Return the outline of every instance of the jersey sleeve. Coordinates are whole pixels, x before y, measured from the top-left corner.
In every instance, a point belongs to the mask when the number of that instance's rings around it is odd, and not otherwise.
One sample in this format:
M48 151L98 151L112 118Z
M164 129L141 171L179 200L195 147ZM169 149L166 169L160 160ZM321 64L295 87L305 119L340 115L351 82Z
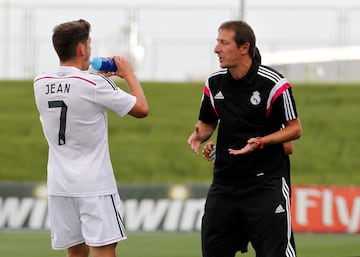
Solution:
M98 83L96 89L96 93L95 98L97 103L102 106L113 111L122 117L129 113L134 106L136 102L136 97L128 93L121 89L110 79L106 77L101 76L101 78Z
M284 121L288 121L297 119L298 117L294 98L292 92L292 88L290 87L282 93L283 107L283 114Z
M267 112L266 114L268 117L274 108L279 108L282 115L282 121L284 122L292 120L295 120L298 116L295 103L292 92L292 88L289 82L284 78L282 78L277 82L270 92L269 97L267 103Z
M199 116L199 120L203 121L204 123L208 123L208 124L212 123L216 123L218 120L218 115L216 111L215 107L212 100L211 101L212 98L210 90L207 84L204 87L203 95L202 97L200 111Z

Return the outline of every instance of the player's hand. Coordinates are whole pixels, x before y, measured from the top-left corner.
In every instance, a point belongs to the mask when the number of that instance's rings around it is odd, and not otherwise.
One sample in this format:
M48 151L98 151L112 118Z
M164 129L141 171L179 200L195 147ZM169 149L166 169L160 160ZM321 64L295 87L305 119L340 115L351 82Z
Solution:
M131 76L135 76L133 69L131 64L126 58L118 56L114 56L113 59L115 62L117 69L117 70L114 74L126 80Z
M205 160L210 161L214 161L216 157L216 144L213 142L209 142L205 144L202 151L202 155Z

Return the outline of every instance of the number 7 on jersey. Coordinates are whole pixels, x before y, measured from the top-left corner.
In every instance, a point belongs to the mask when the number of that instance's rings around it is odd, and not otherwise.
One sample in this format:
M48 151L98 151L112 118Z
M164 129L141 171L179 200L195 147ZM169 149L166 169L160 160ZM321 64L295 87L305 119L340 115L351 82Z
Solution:
M48 107L51 108L61 108L60 115L60 122L58 142L59 145L64 145L65 143L65 138L66 122L67 110L67 106L64 101L60 100L61 101L49 101L48 103Z

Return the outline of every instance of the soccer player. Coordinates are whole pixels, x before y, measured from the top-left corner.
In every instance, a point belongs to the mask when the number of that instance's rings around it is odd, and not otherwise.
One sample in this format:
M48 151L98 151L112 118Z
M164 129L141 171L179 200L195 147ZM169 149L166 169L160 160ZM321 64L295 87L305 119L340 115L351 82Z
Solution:
M198 154L200 145L208 140L217 128L216 156L213 173L213 181L208 192L202 224L202 247L203 257L234 257L237 251L245 252L250 241L258 257L296 257L296 251L291 229L289 185L286 178L288 169L284 143L300 138L302 130L300 121L298 117L290 83L280 73L269 67L264 66L254 59L256 38L252 29L245 21L229 21L220 25L216 45L214 51L218 56L221 69L209 76L204 87L198 122L195 125L194 131L187 140L190 148ZM215 151L211 148L214 143L206 145L203 154L210 158Z
M148 115L149 108L143 90L134 73L131 65L125 58L117 56L113 58L117 67L117 72L98 74L87 73L90 63L91 47L90 24L86 21L81 19L76 21L67 22L56 26L53 31L52 41L60 62L60 66L56 70L41 74L34 79L34 94L44 134L49 146L47 173L48 199L49 214L52 245L53 249L67 249L68 257L84 257L88 255L106 257L116 257L115 249L118 242L127 238L122 218L120 214L120 200L109 154L108 137L108 125L107 110L112 110L120 116L130 115L137 118L142 118ZM130 93L122 90L107 76L111 75L118 76L126 81Z

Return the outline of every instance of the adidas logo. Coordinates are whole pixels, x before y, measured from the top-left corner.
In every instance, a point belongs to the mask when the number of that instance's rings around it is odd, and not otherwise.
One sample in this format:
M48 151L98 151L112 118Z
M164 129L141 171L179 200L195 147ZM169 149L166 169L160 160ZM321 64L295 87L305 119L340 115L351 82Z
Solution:
M285 210L281 204L278 204L280 205L276 208L275 213L281 213L285 212Z
M219 91L214 97L214 99L224 99L224 97L221 91Z

